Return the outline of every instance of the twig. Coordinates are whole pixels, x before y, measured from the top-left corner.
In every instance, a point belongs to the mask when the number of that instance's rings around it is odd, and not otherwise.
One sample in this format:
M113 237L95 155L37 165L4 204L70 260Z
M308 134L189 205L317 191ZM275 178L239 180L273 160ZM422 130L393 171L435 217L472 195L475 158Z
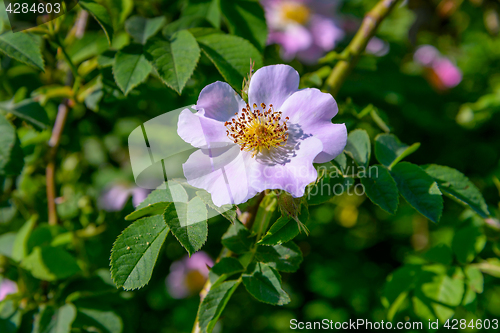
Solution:
M347 77L356 64L361 54L365 49L370 39L372 38L381 22L385 19L395 6L399 0L380 0L374 8L367 13L364 18L361 26L352 40L342 54L345 60L339 60L327 79L325 85L324 90L336 96L340 88Z
M48 143L50 148L48 156L48 162L46 170L47 195L48 205L49 225L56 225L58 220L57 215L55 197L56 199L55 180L55 166L57 151L65 124L67 119L68 109L67 101L65 101L59 105L57 116L52 133L51 137Z

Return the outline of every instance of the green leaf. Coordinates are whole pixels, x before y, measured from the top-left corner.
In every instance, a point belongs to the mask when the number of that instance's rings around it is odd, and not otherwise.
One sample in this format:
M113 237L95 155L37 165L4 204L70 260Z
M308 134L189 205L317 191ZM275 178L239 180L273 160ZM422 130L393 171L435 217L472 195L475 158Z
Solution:
M108 41L110 46L114 33L113 23L109 11L103 6L95 2L88 0L80 0L79 3L82 7L84 9L90 13L96 20L100 24L104 31Z
M28 241L32 231L35 225L38 217L34 215L20 228L16 236L12 251L12 258L16 261L20 261L23 259L29 254L28 249Z
M239 281L228 281L222 283L219 285L211 288L201 303L198 313L199 321L199 325L202 332L211 333L217 321L235 290L239 285Z
M232 223L236 223L237 219L237 215L236 208L234 205L224 205L220 207L216 206L212 201L211 196L207 191L203 190L202 191L198 191L196 192L197 196L201 198L205 204L216 211Z
M220 8L219 4L220 0L189 0L188 4L185 8L182 13L182 19L189 18L201 18L212 24L210 25L218 29L219 29L221 24L220 25L221 17Z
M395 214L399 203L399 194L396 182L395 182L390 173L387 169L379 165L370 166L367 177L361 177L361 182L364 187L366 194L370 199L374 203L384 210L392 214ZM375 173L371 172L373 167L375 169Z
M297 222L291 218L287 216L281 216L271 227L264 237L257 243L263 245L267 245L269 246L282 244L288 242L297 236L300 232ZM308 209L306 205L301 205L301 212L298 217L300 221L304 224L308 223L309 217L309 213Z
M244 78L249 72L250 59L256 62L256 69L260 68L263 62L261 54L251 43L246 40L236 36L217 33L209 33L211 34L196 37L202 50L215 66L227 82L235 89L240 90Z
M80 326L87 327L91 326L96 328L103 333L123 333L123 321L119 315L110 308L112 307L102 304L97 304L93 301L84 303L80 302L76 303L77 309L77 317L73 326Z
M361 129L357 129L349 132L347 143L345 149L346 153L352 157L358 166L362 166L366 167L370 160L371 150L370 139L368 134L365 130Z
M475 267L471 266L467 266L464 270L465 275L467 280L467 283L475 293L482 293L484 289L484 280L483 275L479 269Z
M300 249L294 242L289 242L281 245L269 246L258 246L255 258L257 261L267 263L279 271L288 272L294 272L298 270L303 259L302 253Z
M242 223L237 220L233 225L232 224L222 237L222 244L226 247L233 252L237 254L241 254L249 251L253 243L250 237L250 233Z
M188 30L182 30L172 35L169 40L157 38L150 39L145 46L146 57L154 66L163 82L168 86L180 94L188 80L192 75L200 57L200 49L193 35Z
M13 249L17 234L18 233L12 232L8 232L1 235L0 236L0 255L3 255L7 257L12 258L13 256ZM2 213L0 211L0 217Z
M472 262L477 255L481 252L486 244L487 239L481 229L475 226L469 226L460 229L456 231L453 240L452 244L452 248L458 260L462 263L468 263Z
M125 23L125 28L128 33L132 36L137 43L145 44L149 38L155 35L166 23L166 19L164 16L149 19L138 16L131 16Z
M67 333L71 331L72 324L76 317L76 310L74 304L66 304L61 307L57 309L52 306L45 306L37 317L35 324L34 333Z
M395 270L389 278L384 287L382 295L382 303L388 310L388 316L389 320L393 319L399 308L408 295L409 291L413 289L418 276L421 270L420 266L412 265L406 265Z
M31 99L27 99L15 104L13 100L4 102L0 102L0 112L11 113L15 115L15 116L27 121L39 129L43 129L47 128L49 124L49 120L47 114L45 110L38 102Z
M267 26L263 8L261 6L258 2L245 0L221 0L220 6L223 14L228 23L229 31L233 34L244 38L252 43L258 50L263 51L265 45L267 40Z
M163 215L164 220L171 230L173 234L181 244L187 251L190 256L201 248L206 241L208 234L207 211L206 205L199 197L195 197L186 204L184 203L176 203L167 207Z
M242 280L248 292L259 301L274 305L283 305L289 303L290 299L287 293L281 288L281 278L278 272L268 264L262 263L256 263L250 272L242 275Z
M113 70L114 77L117 84L126 96L134 87L145 81L152 69L152 67L143 54L143 49L142 45L136 44L131 44L122 49L116 55Z
M125 217L125 220L131 221L145 216L162 214L167 206L173 201L188 203L188 194L181 184L169 182L167 188L165 184L150 193L145 200L140 203L136 208L136 210ZM177 200L173 200L174 197Z
M21 324L22 316L22 310L18 308L18 304L15 304L14 300L4 300L0 302L0 332L5 333L13 333L17 332Z
M244 268L238 259L231 257L224 257L211 268L209 272L209 279L213 286L229 277L234 274L244 271Z
M80 272L80 268L77 263L76 259L64 249L59 247L49 247L46 246L42 247L35 247L30 255L24 258L21 262L21 267L30 272L35 278L46 281L54 281L67 278Z
M452 263L453 257L452 259L453 254L451 248L448 246L444 244L440 244L431 248L423 255L424 259L425 259L434 263L439 263L445 265L449 265Z
M416 165L406 162L401 162L394 166L391 172L398 186L399 191L408 202L412 206L423 215L432 221L437 223L441 216L443 208L443 202L442 195L437 184L426 172Z
M421 166L430 176L436 180L441 191L452 198L459 202L467 205L479 214L483 218L490 216L487 205L481 193L471 181L464 175L455 169L444 166L434 165Z
M463 277L457 276L449 276L444 270L444 266L436 266L440 270L434 271L425 271L420 274L419 281L419 288L416 290L414 300L413 298L415 312L422 318L433 320L436 316L440 321L445 321L454 315L454 307L460 305L465 291Z
M254 222L250 231L252 235L260 235L264 234L268 227L274 212L278 206L278 200L277 196L273 191L264 197L260 203L256 214Z
M169 39L171 35L178 31L187 29L204 27L207 28L211 28L214 26L209 22L208 22L206 18L201 16L186 16L178 19L168 24L162 29L162 35Z
M2 115L0 115L0 176L11 175L15 175L19 174L24 165L24 154L20 146L20 143L15 129L9 121Z
M496 258L490 258L478 264L474 264L474 267L478 268L481 272L488 274L495 277L500 278L500 259Z
M110 14L113 24L114 29L117 30L122 27L123 23L124 23L127 16L132 12L133 8L133 0L101 0L108 10Z
M117 287L122 287L126 290L139 289L148 283L151 277L154 266L159 254L160 249L166 238L169 231L170 230L160 214L152 217L145 217L135 222L125 229L117 239L113 246L111 257L111 270L112 278Z
M28 65L44 71L44 63L41 52L39 43L35 40L33 36L24 32L13 33L12 31L8 31L0 34L0 52L12 58Z
M416 143L410 146L402 143L395 135L391 134L379 134L375 139L375 155L378 161L382 164L390 169L393 167L404 158L416 151L420 147L420 143Z

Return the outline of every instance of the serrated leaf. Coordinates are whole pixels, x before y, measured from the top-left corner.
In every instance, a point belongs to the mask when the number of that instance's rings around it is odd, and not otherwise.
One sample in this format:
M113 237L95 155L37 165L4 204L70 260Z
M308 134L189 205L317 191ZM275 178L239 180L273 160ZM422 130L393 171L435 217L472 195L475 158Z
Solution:
M267 245L269 246L282 244L288 242L297 236L300 232L297 222L291 218L287 216L281 216L271 227L266 234L257 244L263 245ZM309 213L307 205L301 205L301 212L298 217L303 224L307 224L309 217Z
M126 96L134 87L145 81L152 69L152 67L143 54L143 49L142 45L136 44L131 44L122 49L116 55L113 70L114 77L117 84Z
M186 30L182 30L172 35L169 40L158 38L149 39L145 47L146 57L154 66L163 82L180 94L188 80L192 75L200 57L200 49L196 40L190 32Z
M375 155L378 161L383 165L390 169L403 159L414 152L420 147L420 143L416 143L410 146L403 143L393 134L379 134L375 139Z
M49 121L47 114L44 108L36 101L30 98L31 99L26 99L18 103L14 103L14 101L0 102L0 112L11 113L15 115L15 116L27 121L36 127L40 129L44 129L48 127Z
M366 195L370 198L370 200L384 210L392 214L395 214L399 203L399 194L396 182L395 182L390 173L387 169L379 165L371 166L368 170L368 175L364 177L361 177L361 182L364 187ZM376 172L371 172L373 167Z
M231 257L224 257L211 268L209 272L209 279L213 286L219 282L224 281L228 277L239 272L243 272L244 268L238 259Z
M152 272L160 251L161 247L165 240L170 229L164 221L162 215L158 215L150 217L145 217L135 222L125 229L117 239L113 246L111 257L111 270L112 278L117 287L122 287L126 290L138 289L147 284L152 276Z
M162 16L150 19L138 16L131 16L125 23L125 28L128 33L133 37L135 41L142 44L146 43L148 39L155 35L166 23L166 18Z
M267 42L267 26L263 8L258 2L245 0L221 0L220 7L222 12L228 23L229 31L233 34L244 38L252 43L258 50L262 51Z
M76 274L80 271L80 269L75 258L65 250L59 247L49 247L45 246L43 247L35 247L31 253L21 261L21 267L28 271L36 278L46 281L55 281L67 278Z
M114 33L113 23L111 19L111 15L105 7L95 2L88 0L80 0L79 3L83 9L87 10L96 20L100 24L104 31L108 41L110 46Z
M200 191L195 192L199 198L200 197L205 204L216 211L232 223L236 223L237 219L237 215L236 208L234 205L224 205L220 207L216 206L212 201L210 193L204 190Z
M236 220L235 223L229 227L229 228L226 232L222 237L222 244L227 248L233 252L237 254L241 254L249 251L253 243L250 237L250 233L242 223Z
M248 292L259 301L274 305L283 305L289 303L290 299L287 293L281 288L281 278L278 272L268 264L262 263L256 263L250 272L242 275L242 280Z
M135 211L126 216L125 219L129 221L150 215L157 215L162 214L167 206L172 202L181 202L188 203L188 194L182 185L177 183L169 182L168 185L163 185L149 194L146 199L137 206Z
M12 31L8 31L0 34L0 52L16 60L41 70L44 71L44 63L41 52L39 43L37 43L33 36L24 32L13 33Z
M224 78L234 89L241 90L243 79L248 73L251 58L256 64L255 69L261 68L263 62L262 57L258 50L248 41L239 37L231 35L227 35L220 33L209 33L205 35L201 35L196 38L199 43L202 50L215 66Z
M52 306L45 306L41 312L37 317L35 324L34 333L67 333L71 331L71 326L76 317L76 310L74 304L66 304L59 308L55 308Z
M452 243L452 248L459 262L463 263L467 263L472 262L477 255L482 251L487 242L486 236L478 227L474 226L470 226L459 229L455 233Z
M452 168L431 164L433 165L427 165L422 167L430 176L436 180L441 191L459 202L467 205L479 214L483 218L490 216L487 205L481 193L471 181L464 175L458 171Z
M269 264L273 267L279 271L288 272L294 272L298 270L303 259L302 253L300 249L294 242L289 242L281 245L269 246L258 246L257 251L255 255L255 259L260 262L263 262Z
M220 0L189 0L187 5L183 10L181 19L190 18L202 18L208 22L214 27L219 29L221 24Z
M206 241L208 235L207 210L205 203L198 197L195 197L186 204L184 203L176 203L167 207L163 215L164 220L171 230L173 234L184 248L185 248L190 256L201 248Z
M394 166L391 172L398 186L399 191L410 205L433 222L437 223L441 216L443 208L443 202L442 195L437 184L426 172L416 165L406 162L401 162Z
M20 146L20 143L14 127L4 116L0 114L0 176L11 175L16 175L20 173L24 165L24 154Z
M202 332L211 333L217 321L235 290L239 285L239 281L229 281L221 283L220 285L211 288L201 303L198 313L199 325Z
M371 150L370 139L368 134L365 130L361 129L357 129L349 132L347 143L345 148L345 152L352 157L358 166L362 166L366 167L370 160Z

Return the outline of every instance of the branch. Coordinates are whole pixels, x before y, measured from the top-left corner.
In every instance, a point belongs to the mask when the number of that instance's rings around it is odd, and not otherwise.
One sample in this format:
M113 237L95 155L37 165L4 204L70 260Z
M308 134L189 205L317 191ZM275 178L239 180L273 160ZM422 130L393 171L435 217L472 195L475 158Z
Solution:
M356 64L361 54L365 49L370 39L372 38L381 22L385 19L395 6L399 0L380 0L374 8L365 15L361 26L352 40L343 52L342 54L346 60L340 60L335 66L326 81L324 89L330 93L335 97L347 77Z

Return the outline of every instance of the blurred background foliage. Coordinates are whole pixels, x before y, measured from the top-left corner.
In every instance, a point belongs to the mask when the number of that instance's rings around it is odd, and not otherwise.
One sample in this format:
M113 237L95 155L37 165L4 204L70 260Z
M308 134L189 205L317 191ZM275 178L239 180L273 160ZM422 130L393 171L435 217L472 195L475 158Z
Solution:
M322 87L335 62L360 25L363 15L377 3L373 0L340 1L334 12L345 34L332 51L312 64L296 58L283 60L280 44L265 45L266 33L263 11L254 11L241 22L224 5L225 1L185 0L100 0L110 13L104 31L97 20L90 15L83 33L76 31L75 22L81 22L86 1L60 18L29 32L33 48L41 47L43 73L35 56L24 62L0 54L0 110L8 124L0 123L2 141L15 129L22 152L10 164L19 163L23 169L10 165L0 175L0 287L11 291L0 304L0 332L109 332L190 332L198 308L200 281L192 280L192 293L175 300L167 289L166 278L174 261L182 260L186 253L174 237L168 236L149 284L138 291L117 290L109 275L109 254L116 237L131 223L123 219L146 194L135 187L128 155L127 141L129 133L144 122L167 111L195 103L201 88L217 80L228 81L234 86L246 71L241 70L233 77L223 76L203 51L196 68L180 94L163 83L153 71L145 81L124 94L112 75L115 53L131 43L142 18L160 18L152 23L151 34L167 36L185 28L210 27L244 38L257 54L258 66L287 62L301 73L301 87ZM381 132L393 132L404 144L421 143L420 149L406 159L414 164L445 164L462 172L481 190L493 216L485 219L447 198L442 218L438 225L423 217L402 199L397 214L391 215L371 203L365 196L340 195L310 209L309 236L301 234L296 239L305 259L297 273L283 275L283 285L292 302L280 308L256 302L242 287L236 291L215 330L225 332L289 332L289 319L346 321L350 319L427 321L435 316L445 319L450 313L459 319L500 318L500 162L500 75L499 2L492 0L409 0L398 6L381 25L376 35L387 51L382 55L366 51L338 94L339 113L334 122L345 122L349 131L358 128L366 130L372 139ZM45 168L50 158L49 138L60 105L66 103L70 110L55 159L58 226L48 224ZM451 281L439 302L453 302L453 294L465 295L450 310L417 305L415 297L426 290L414 277L417 271L428 271ZM416 61L413 53L422 45L432 45L460 69L462 77L457 87L446 87L434 71ZM221 249L220 240L229 222L220 216L209 220L209 238L203 249L214 260ZM45 37L48 26L56 30L80 78L77 95L68 81L71 71L57 43ZM8 40L8 21L0 1L0 44ZM55 317L62 330L49 328Z

